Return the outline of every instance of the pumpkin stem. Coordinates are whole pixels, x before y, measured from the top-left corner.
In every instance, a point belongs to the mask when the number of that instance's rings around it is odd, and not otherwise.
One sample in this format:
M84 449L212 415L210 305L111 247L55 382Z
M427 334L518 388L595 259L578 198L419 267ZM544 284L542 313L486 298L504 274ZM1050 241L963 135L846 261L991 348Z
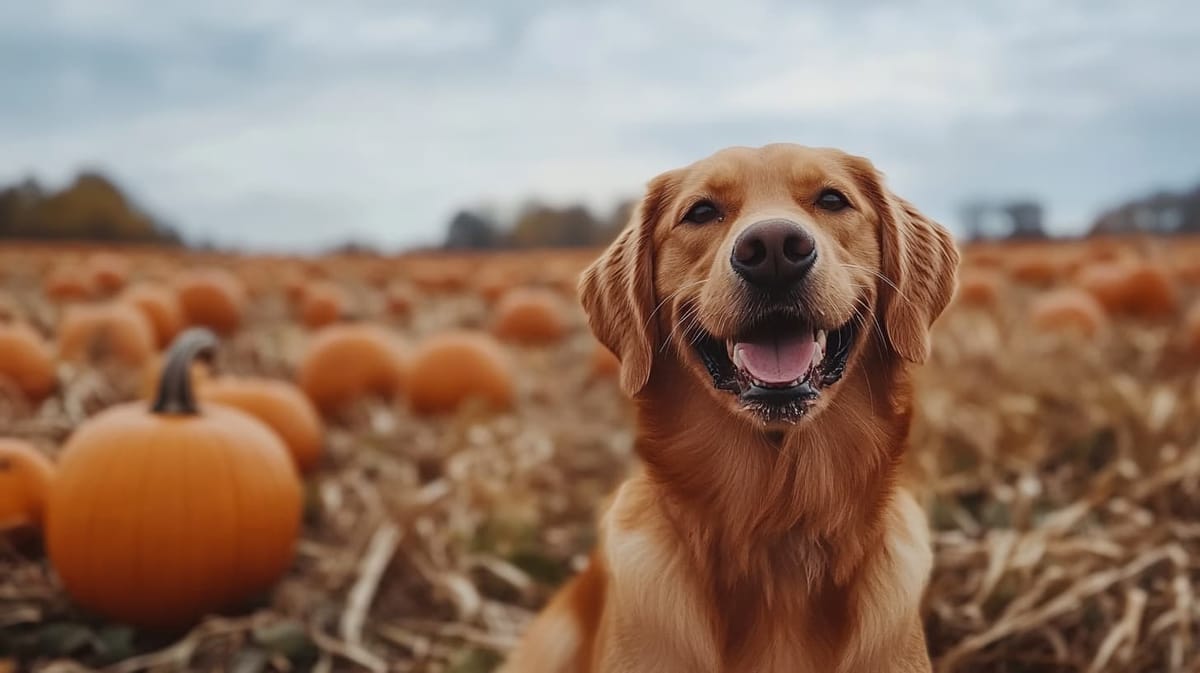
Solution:
M197 357L212 362L218 342L217 337L210 330L202 328L192 328L183 332L173 341L166 354L152 411L159 414L171 414L194 415L199 413L192 387L191 376L191 365Z

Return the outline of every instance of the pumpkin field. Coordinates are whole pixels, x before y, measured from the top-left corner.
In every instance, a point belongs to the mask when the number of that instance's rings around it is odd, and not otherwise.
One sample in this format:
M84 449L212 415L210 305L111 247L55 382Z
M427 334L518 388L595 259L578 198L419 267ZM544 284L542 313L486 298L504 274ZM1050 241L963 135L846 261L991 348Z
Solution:
M604 496L634 467L631 408L616 384L617 361L590 336L575 294L577 276L599 250L384 255L255 256L159 247L5 244L0 247L0 673L103 671L338 671L475 673L494 670L532 615L586 559ZM1200 672L1200 239L1146 238L967 244L956 300L936 325L932 358L919 372L916 417L905 477L919 493L934 532L935 568L924 606L929 645L938 672Z

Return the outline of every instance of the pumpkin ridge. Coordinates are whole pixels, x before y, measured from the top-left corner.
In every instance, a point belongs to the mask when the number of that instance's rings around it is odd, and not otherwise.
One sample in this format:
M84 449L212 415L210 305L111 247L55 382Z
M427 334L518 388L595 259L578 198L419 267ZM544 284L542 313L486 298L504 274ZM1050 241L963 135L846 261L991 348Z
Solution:
M79 602L86 607L103 604L106 599L105 592L112 583L107 555L98 555L101 561L72 569L74 577L69 580L83 588L79 597ZM101 506L106 499L100 490L92 490L90 496L89 504L84 510L84 524L82 529L89 532L88 539L92 535L91 531L108 529L112 521L103 521L103 517L113 515ZM66 543L68 548L67 553L76 554L82 549L97 547L91 539L75 540L67 539ZM102 464L106 481L113 479L112 474L120 470L122 465L115 461L101 461L98 466ZM122 413L123 407L115 407L100 413L95 418L114 416ZM90 464L96 462L93 457L83 454L83 458ZM56 487L56 491L66 490L61 481ZM68 467L69 454L64 459L62 465ZM105 431L100 437L107 440L109 434ZM80 530L73 525L68 528L74 530ZM68 581L64 576L64 582Z
M233 502L235 512L241 512L243 499L241 491L242 487L238 471L232 460L230 453L222 450L220 457L227 476L227 482L230 486L228 490ZM245 564L244 536L240 527L235 527L232 533L232 542L229 546L232 560L232 567L239 570L244 568ZM224 442L228 441L225 436L219 436L212 441Z
M126 565L126 570L131 576L127 583L123 582L119 586L137 586L147 573L155 571L158 564L149 561L156 553L156 546L161 543L156 530L153 535L147 534L147 528L152 528L151 522L156 522L162 514L161 507L149 494L154 492L158 481L156 460L161 461L167 455L157 451L144 451L145 447L159 447L163 433L159 427L148 427L142 449L145 456L135 462L139 469L137 498L141 511L134 514L134 537L133 562ZM153 599L146 601L148 590L128 597L130 614L138 615L137 619L145 619L142 615L154 613Z

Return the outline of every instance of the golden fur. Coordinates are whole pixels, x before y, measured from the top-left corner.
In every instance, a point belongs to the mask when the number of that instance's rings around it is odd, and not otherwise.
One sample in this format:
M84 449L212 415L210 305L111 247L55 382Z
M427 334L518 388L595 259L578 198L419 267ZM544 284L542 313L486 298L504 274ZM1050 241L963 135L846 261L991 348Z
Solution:
M637 403L636 449L644 466L619 489L601 522L599 544L587 569L563 588L531 626L503 670L511 673L720 672L930 671L918 606L933 562L924 514L896 481L910 422L911 388L908 368L928 357L930 326L951 298L958 254L947 232L888 191L869 161L834 150L774 144L761 148L732 148L654 179L629 226L583 276L580 294L593 331L621 360L621 386ZM724 340L734 334L747 307L729 263L733 241L746 226L766 218L787 218L811 232L820 253L805 286L804 309L823 329L860 319L862 328L841 380L827 390L803 417L788 423L767 422L748 413L735 396L717 389L689 344L699 329ZM680 224L682 215L701 197L721 205L724 219L701 226ZM831 187L845 195L852 207L836 213L813 206L820 192Z

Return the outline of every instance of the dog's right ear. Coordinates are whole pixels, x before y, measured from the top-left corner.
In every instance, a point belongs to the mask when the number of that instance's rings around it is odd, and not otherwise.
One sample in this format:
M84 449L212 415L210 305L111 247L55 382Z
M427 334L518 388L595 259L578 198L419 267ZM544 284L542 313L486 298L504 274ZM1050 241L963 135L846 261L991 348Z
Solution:
M654 235L656 224L663 210L673 197L677 185L672 173L666 173L649 182L646 195L634 211L629 222L605 252L584 271L579 286L579 295L591 329L599 341L616 355L621 362L620 383L622 390L631 397L639 393L648 381L659 338L657 325L653 315L655 304L654 269Z

